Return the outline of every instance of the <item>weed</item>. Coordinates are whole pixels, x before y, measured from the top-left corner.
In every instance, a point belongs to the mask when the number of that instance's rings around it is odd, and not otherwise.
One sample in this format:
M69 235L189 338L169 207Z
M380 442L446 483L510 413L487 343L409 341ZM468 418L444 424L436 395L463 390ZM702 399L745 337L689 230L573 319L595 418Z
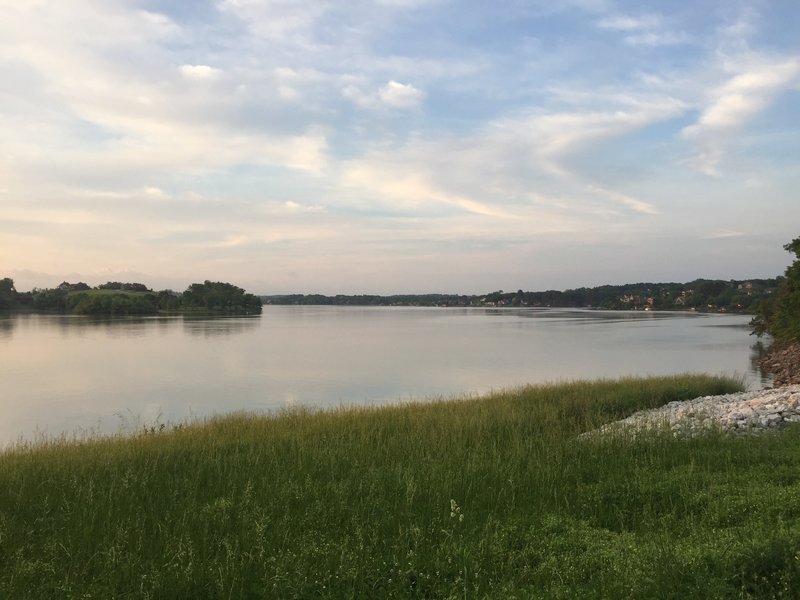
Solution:
M146 434L74 441L55 440L16 447L0 454L0 598L138 597L143 598L434 598L800 597L800 431L793 427L778 435L738 439L709 435L682 441L658 432L636 438L612 437L576 442L576 435L639 410L686 398L737 391L739 382L712 377L683 376L572 383L507 390L484 397L319 412L297 409L271 418L240 414L176 426L148 424Z

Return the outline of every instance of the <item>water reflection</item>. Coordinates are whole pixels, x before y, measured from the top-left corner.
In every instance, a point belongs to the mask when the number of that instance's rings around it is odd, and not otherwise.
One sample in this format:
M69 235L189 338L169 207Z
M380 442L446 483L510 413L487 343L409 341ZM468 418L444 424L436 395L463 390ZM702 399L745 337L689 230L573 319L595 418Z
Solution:
M750 346L750 363L752 372L756 374L759 377L761 385L765 387L772 385L773 377L761 368L761 361L766 355L769 348L763 341L759 340Z
M266 307L261 316L217 317L141 317L102 319L56 315L18 315L0 319L0 379L5 387L0 399L0 444L40 430L52 435L76 430L115 431L123 424L169 423L237 410L270 411L293 405L320 407L420 399L479 393L508 386L569 379L702 372L745 376L751 388L767 384L756 364L762 350L748 335L745 316L680 313L610 312L589 310L308 307Z
M206 338L239 334L253 330L259 326L260 322L260 315L254 315L250 316L226 317L184 317L183 322L183 327L184 331L192 336L202 337Z
M13 316L4 316L0 316L0 341L4 341L11 340L15 326L15 320Z
M177 317L96 317L72 315L55 315L45 316L39 315L43 321L37 325L44 327L51 328L55 326L63 338L107 337L112 339L123 338L140 338L148 335L156 331L168 328L176 321Z
M259 316L215 317L187 317L178 315L172 316L151 316L97 317L74 315L18 314L0 318L0 340L9 339L18 324L26 328L51 332L56 331L62 337L67 339L78 338L145 338L152 335L166 335L180 327L186 333L194 337L205 337L226 336L243 333L259 326L260 320Z
M549 321L554 321L615 324L636 321L647 322L680 319L704 319L713 316L707 313L702 313L686 311L667 311L627 310L629 311L580 308L570 309L556 309L544 307L527 307L523 308L506 308L464 309L473 313L477 313L495 317L507 317L511 315L525 319L545 319Z

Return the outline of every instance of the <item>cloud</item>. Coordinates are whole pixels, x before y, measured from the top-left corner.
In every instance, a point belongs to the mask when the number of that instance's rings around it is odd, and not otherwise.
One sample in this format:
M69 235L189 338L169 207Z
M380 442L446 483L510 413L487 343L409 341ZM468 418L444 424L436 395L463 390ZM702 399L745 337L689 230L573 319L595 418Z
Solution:
M416 258L432 273L444 265L462 265L462 272L520 262L519 278L543 255L519 253L538 244L556 256L576 240L640 240L688 228L685 216L691 209L694 239L722 224L731 231L778 230L793 209L796 106L774 102L783 91L800 89L796 42L787 28L797 7L776 7L776 12L729 14L690 7L662 14L656 1L624 13L609 0L514 1L499 12L479 3L454 3L447 0L381 0L347 3L330 0L210 0L189 9L171 0L107 2L8 2L0 25L0 255L10 266L35 270L84 269L95 260L101 265L221 278L284 270L342 273L341 287L360 286L350 270L355 263L374 273ZM775 103L787 126L756 129L741 153L753 159L737 180L699 178L676 166L676 157L693 154L694 167L717 173L734 136ZM770 56L750 48L769 39ZM766 201L774 210L750 208ZM408 286L392 274L392 285Z
M180 66L181 73L188 78L192 79L203 80L213 79L217 77L221 74L221 70L205 65L187 65L189 64Z
M719 168L730 133L745 125L753 117L767 108L777 95L786 90L797 86L800 81L800 57L782 58L777 60L763 61L745 66L725 83L714 90L710 95L710 101L694 124L686 127L682 130L682 136L686 139L691 140L698 146L698 150L687 163L693 168L709 176L719 176Z
M636 17L625 15L614 15L616 16L606 17L597 22L598 27L614 31L637 31L656 28L661 25L661 17L654 15L647 15Z
M397 163L403 160L396 156L385 156L364 160L355 161L344 170L342 182L349 188L354 188L369 196L371 203L385 198L391 208L422 214L436 212L435 206L454 208L459 212L497 218L508 218L512 216L509 212L499 207L492 206L475 198L449 190L432 180L429 174L417 171L414 167L404 168Z
M290 212L309 213L318 213L325 212L326 208L321 205L307 205L303 204L290 200L284 203L285 209Z
M598 28L625 34L622 40L627 44L635 46L667 46L685 43L689 40L687 34L666 30L661 15L649 14L635 17L623 14L618 14L604 18L596 22Z
M409 84L403 84L392 80L385 85L379 92L378 96L383 103L390 106L398 108L409 108L418 105L424 97L424 93L413 86Z
M746 233L738 231L724 230L718 230L704 235L699 239L708 240L714 240L743 237L747 235Z
M314 27L323 16L337 6L329 0L222 0L217 3L218 11L238 17L248 29L256 35L269 40L300 46L312 43Z
M377 0L377 3L384 6L401 8L406 9L415 9L421 7L432 6L440 3L444 0Z
M623 193L612 190L605 189L597 185L589 185L588 189L593 192L607 197L620 205L625 207L637 213L644 215L657 215L661 213L656 207L649 203Z
M163 190L155 186L148 186L143 190L144 196L150 199L158 200L162 200L169 199L169 195Z
M271 71L244 76L260 77L259 86L235 88L221 95L215 86L187 86L184 80L211 81L222 75L222 68L176 60L172 43L177 37L187 44L189 33L162 14L130 10L126 5L78 2L45 9L32 5L16 9L0 26L0 52L13 59L28 80L17 85L13 96L0 95L0 173L4 168L2 156L14 157L15 177L41 181L116 180L125 186L132 180L146 178L155 181L166 173L199 172L245 164L267 165L319 174L327 162L326 130L306 121L291 128L276 107L284 100L274 93L276 80ZM307 71L285 69L275 76L279 80ZM230 82L241 81L241 72L233 73ZM254 110L261 111L251 118L241 117ZM3 112L15 118L3 119Z
M590 229L598 218L626 221L628 215L654 216L660 213L656 205L602 178L576 161L577 157L602 152L603 144L656 123L680 116L687 108L685 103L669 97L614 94L601 98L595 90L594 101L613 105L607 110L576 109L569 112L535 113L499 119L488 123L480 131L437 138L414 137L401 147L375 149L365 156L349 161L342 173L342 185L353 193L348 194L349 202L389 211L438 218L444 215L473 215L476 230L494 230L493 222L504 222L514 234Z
M346 85L340 93L346 98L361 107L370 108L381 106L400 109L414 108L422 102L425 96L424 92L410 84L405 84L392 80L373 93L365 92L357 81Z
M524 119L502 120L494 126L509 135L516 136L526 132L528 151L540 160L540 164L553 174L567 176L571 173L566 160L573 154L583 151L604 140L621 136L653 124L680 116L688 108L683 101L667 96L644 97L632 96L612 96L607 99L617 106L606 110L587 109L539 115ZM598 94L596 103L602 102Z
M778 62L759 65L735 76L713 93L714 98L710 106L705 109L695 125L688 127L684 130L688 135L694 134L703 129L728 129L739 125L764 108L778 92L797 83L800 72L800 58L793 58Z

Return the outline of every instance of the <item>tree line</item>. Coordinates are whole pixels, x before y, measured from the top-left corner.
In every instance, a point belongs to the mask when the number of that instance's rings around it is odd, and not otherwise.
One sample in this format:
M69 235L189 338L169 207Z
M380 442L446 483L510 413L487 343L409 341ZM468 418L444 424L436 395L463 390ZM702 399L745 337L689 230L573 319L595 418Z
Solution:
M229 283L208 281L192 284L182 293L167 290L155 291L140 283L107 282L94 288L83 282L74 283L64 282L54 288L36 288L29 292L17 292L12 279L5 278L0 281L0 310L26 309L40 311L89 315L151 315L167 312L239 313L251 314L261 312L261 301L259 297Z
M35 289L30 292L16 292L12 278L0 279L0 309L25 309L82 314L120 314L141 315L184 311L260 313L262 303L280 305L399 306L437 306L597 308L623 310L679 310L683 309L755 313L754 330L778 337L789 335L800 339L797 315L800 311L800 260L787 269L785 276L770 279L726 280L699 279L686 283L642 283L532 292L505 292L501 290L481 295L435 294L365 295L341 295L301 294L256 296L228 283L207 281L192 284L182 293L167 290L155 291L140 283L107 282L94 288L82 282L74 283L64 282L55 288ZM800 237L784 247L797 255L800 250Z
M300 294L261 296L265 304L288 305L399 306L484 306L591 308L626 310L678 310L687 309L750 313L755 311L758 305L768 299L779 288L782 278L768 279L730 280L715 280L699 279L686 283L641 283L578 288L561 291L553 290L534 292L517 291L511 292L497 291L481 295L429 294L419 295L342 295Z

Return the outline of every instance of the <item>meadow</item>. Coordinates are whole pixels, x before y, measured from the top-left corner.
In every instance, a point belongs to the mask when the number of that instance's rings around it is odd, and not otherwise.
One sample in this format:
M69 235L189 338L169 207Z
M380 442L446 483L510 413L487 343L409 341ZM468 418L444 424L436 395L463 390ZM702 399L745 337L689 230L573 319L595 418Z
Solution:
M777 434L736 438L713 432L690 440L655 431L646 436L576 436L636 411L683 399L741 390L740 380L697 375L551 384L499 391L487 396L325 411L292 410L273 416L238 414L199 422L144 429L137 435L21 443L0 454L0 598L455 598L800 598L800 428L788 428Z

